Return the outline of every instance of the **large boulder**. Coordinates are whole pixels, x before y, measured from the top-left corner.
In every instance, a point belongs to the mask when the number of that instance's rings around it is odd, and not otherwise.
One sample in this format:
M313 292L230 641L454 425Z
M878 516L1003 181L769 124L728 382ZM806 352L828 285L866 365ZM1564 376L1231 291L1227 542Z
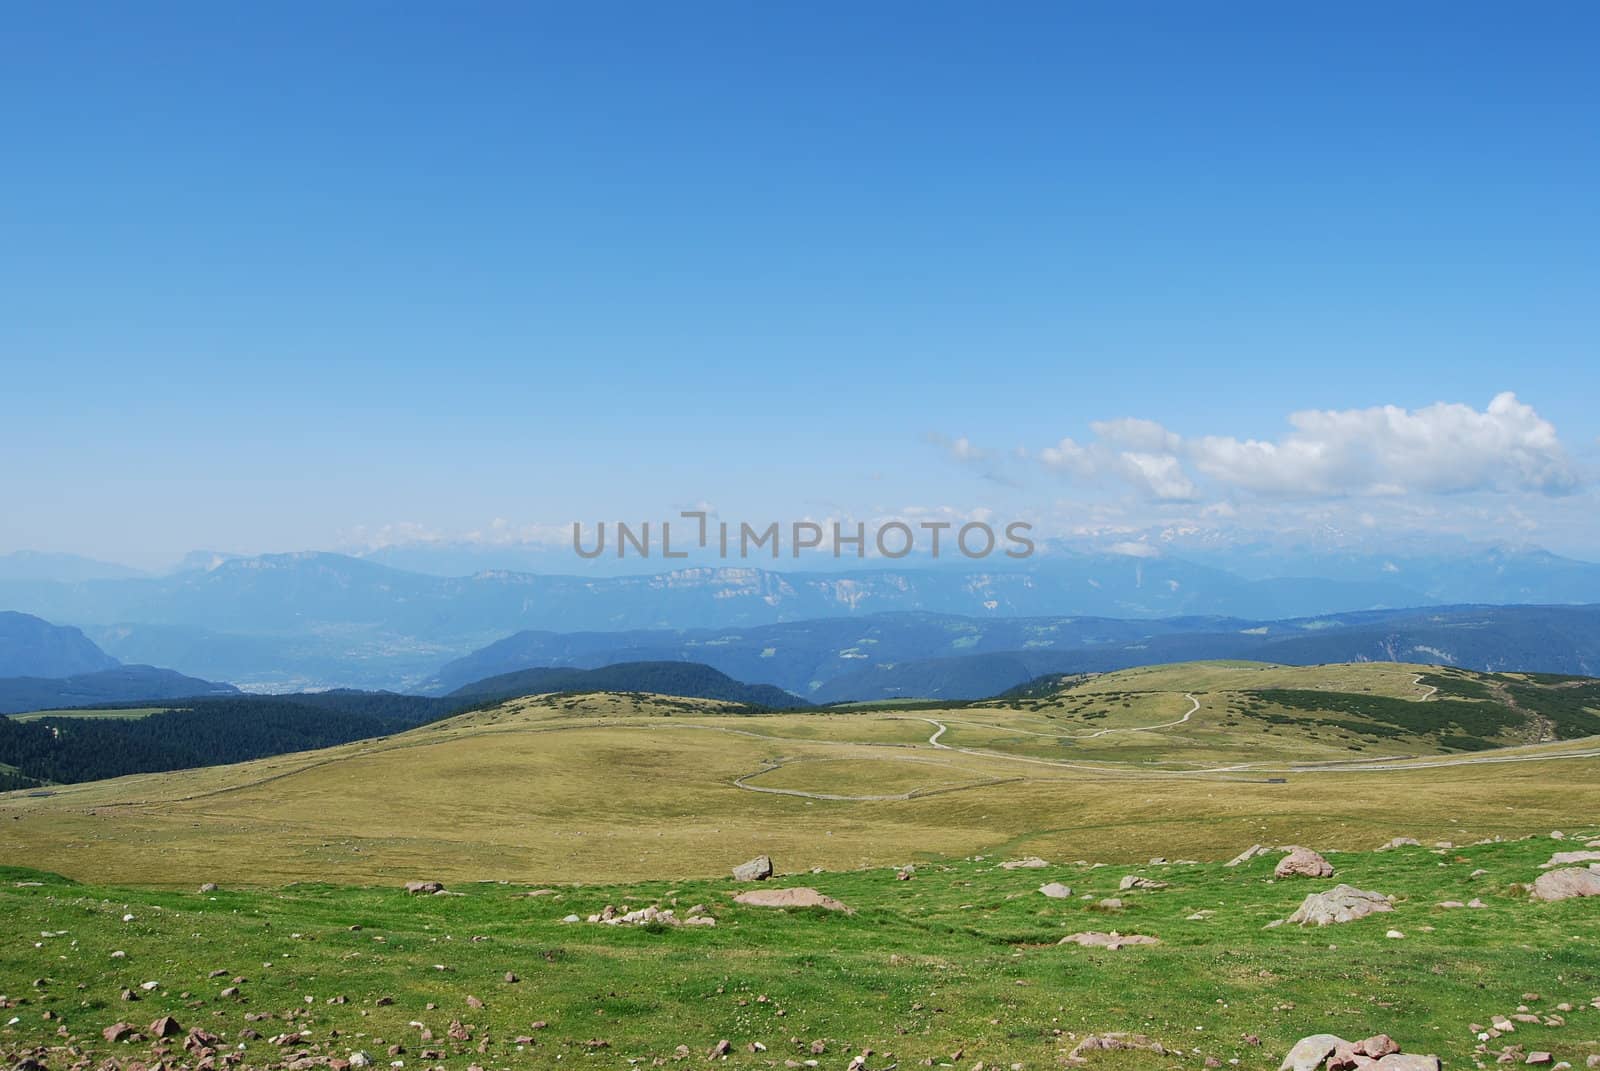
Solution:
M772 861L768 855L761 855L751 860L733 867L732 872L734 879L741 881L762 881L772 876L774 871Z
M1321 854L1308 848L1296 847L1277 864L1274 870L1275 877L1282 878L1297 876L1320 878L1331 877L1334 873L1334 868Z
M1600 871L1588 869L1566 868L1546 872L1535 881L1531 893L1533 899L1541 901L1558 901L1576 897L1600 896Z
M438 881L424 880L407 881L404 886L406 893L414 895L432 895L444 891L444 885Z
M1063 899L1069 898L1072 894L1072 889L1068 886L1058 882L1050 882L1041 886L1038 891L1048 898Z
M1440 1058L1434 1055L1392 1053L1382 1057L1369 1067L1369 1071L1440 1071L1441 1066Z
M1303 1038L1292 1047L1280 1065L1279 1071L1316 1071L1328 1057L1332 1055L1341 1047L1350 1044L1340 1037L1330 1034L1317 1034Z
M1393 906L1384 894L1361 890L1347 884L1340 884L1331 890L1308 895L1297 910L1287 920L1291 924L1320 926L1353 921L1371 914L1392 911Z
M805 887L783 889L773 888L747 891L734 897L735 902L751 906L768 907L817 907L849 913L854 913L847 905L833 898L820 894L816 889Z

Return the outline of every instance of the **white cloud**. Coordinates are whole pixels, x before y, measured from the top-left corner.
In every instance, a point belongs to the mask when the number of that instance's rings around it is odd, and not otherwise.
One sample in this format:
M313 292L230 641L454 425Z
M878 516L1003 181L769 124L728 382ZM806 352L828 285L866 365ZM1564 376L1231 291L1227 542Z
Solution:
M1095 429L1105 426L1111 431L1111 437L1082 446L1070 438L1063 439L1055 446L1040 451L1039 459L1044 465L1058 472L1086 482L1096 482L1108 479L1120 480L1132 486L1148 497L1171 501L1186 501L1197 497L1198 490L1185 471L1179 458L1170 453L1120 449L1117 442L1128 443L1131 437L1144 445L1150 445L1155 430L1170 436L1151 421L1117 421L1109 425L1094 425ZM1145 425L1140 434L1129 437L1127 425Z
M1308 410L1289 415L1290 432L1274 441L1211 435L1186 440L1153 421L1131 418L1091 423L1095 439L1083 444L1069 438L1039 452L1038 459L1046 467L1084 483L1121 482L1148 499L1167 502L1194 501L1207 491L1246 492L1269 498L1399 497L1472 492L1510 492L1562 495L1575 491L1583 481L1563 447L1554 427L1510 392L1497 395L1482 412L1460 403L1439 403L1412 411L1393 406L1345 410Z
M1562 494L1574 490L1579 482L1553 426L1509 392L1497 395L1483 412L1462 404L1440 403L1410 412L1395 406L1339 411L1302 411L1289 416L1293 431L1276 442L1209 436L1188 443L1185 450L1199 471L1223 483L1265 494L1302 496L1351 495L1395 495L1493 490Z

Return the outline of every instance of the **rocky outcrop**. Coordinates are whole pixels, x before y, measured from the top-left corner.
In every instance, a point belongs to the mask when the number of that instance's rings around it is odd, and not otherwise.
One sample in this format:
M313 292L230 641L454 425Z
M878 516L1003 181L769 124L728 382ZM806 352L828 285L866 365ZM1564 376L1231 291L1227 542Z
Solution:
M671 926L693 925L698 926L715 926L715 919L703 913L704 909L700 905L690 908L681 918L673 908L661 909L651 906L632 911L620 912L608 904L601 912L588 917L587 922L606 925ZM515 980L515 975L507 974L507 981Z
M1005 870L1046 868L1049 864L1044 860L1037 857L1027 857L1022 859L1005 861L999 864L1000 868Z
M1530 895L1534 900L1550 902L1579 897L1600 896L1600 871L1589 869L1566 868L1546 872L1535 881Z
M1571 851L1554 853L1549 861L1541 866L1548 868L1562 866L1567 866L1578 863L1589 863L1600 862L1600 851L1585 850L1587 851Z
M1168 883L1148 878L1138 875L1126 875L1119 884L1119 891L1137 890L1145 890L1154 891L1168 888Z
M1371 914L1392 911L1394 906L1384 894L1361 890L1347 884L1340 884L1330 891L1308 895L1299 907L1286 921L1292 924L1320 926L1357 920Z
M783 889L762 889L745 892L734 897L735 902L749 906L786 908L791 907L819 907L830 910L854 913L852 908L807 886Z
M1086 947L1101 947L1113 950L1132 945L1152 945L1161 944L1160 939L1152 936L1135 934L1105 933L1091 931L1072 934L1062 939L1058 944L1075 944Z
M1078 1042L1065 1059L1071 1064L1084 1064L1088 1062L1087 1055L1097 1052L1120 1051L1147 1051L1157 1055L1163 1055L1167 1052L1160 1043L1142 1034L1114 1033L1092 1034Z
M1333 1034L1315 1034L1302 1039L1293 1046L1281 1064L1279 1071L1318 1071L1319 1067L1331 1071L1439 1071L1440 1063L1437 1056L1402 1053L1398 1044L1387 1035L1380 1034L1353 1043Z

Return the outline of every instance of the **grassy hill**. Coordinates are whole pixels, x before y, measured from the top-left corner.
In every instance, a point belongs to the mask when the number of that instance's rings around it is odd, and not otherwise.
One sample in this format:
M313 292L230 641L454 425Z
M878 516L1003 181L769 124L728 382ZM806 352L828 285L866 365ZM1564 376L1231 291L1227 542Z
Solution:
M594 669L536 668L497 675L459 687L450 693L451 698L481 700L503 699L562 692L645 692L665 695L723 700L730 703L783 710L809 704L772 685L750 685L734 679L704 664L677 661L648 662L624 662Z
M1600 740L1580 738L1600 703L1595 683L1384 664L1290 667L1234 662L1152 667L1081 679L1047 694L966 704L763 713L717 701L632 694L554 695L506 702L388 737L229 766L136 776L0 797L0 858L43 861L73 877L184 885L197 878L252 883L303 880L389 881L421 871L456 879L632 880L717 874L732 860L771 850L797 866L839 869L1001 851L1122 859L1223 857L1241 843L1310 841L1350 849L1400 833L1461 841L1572 824L1600 811Z

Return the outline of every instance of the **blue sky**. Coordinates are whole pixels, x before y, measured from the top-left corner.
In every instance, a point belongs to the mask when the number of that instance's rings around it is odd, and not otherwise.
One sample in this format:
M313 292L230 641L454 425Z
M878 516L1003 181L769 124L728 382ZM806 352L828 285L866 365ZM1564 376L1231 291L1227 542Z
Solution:
M11 8L0 54L6 195L0 205L1 551L27 547L154 563L197 546L249 552L491 532L535 534L578 518L647 517L693 502L748 517L869 516L918 509L1037 517L1063 531L1185 523L1445 531L1600 555L1593 527L1600 290L1600 75L1592 61L1600 11L1582 3L1195 7L1191 4L553 5L350 3L336 5L32 4ZM1345 413L1293 443L1292 412ZM1265 475L1238 451L1251 439L1275 444ZM1129 454L1182 475L1153 484ZM1388 421L1358 414L1383 405L1410 415Z

